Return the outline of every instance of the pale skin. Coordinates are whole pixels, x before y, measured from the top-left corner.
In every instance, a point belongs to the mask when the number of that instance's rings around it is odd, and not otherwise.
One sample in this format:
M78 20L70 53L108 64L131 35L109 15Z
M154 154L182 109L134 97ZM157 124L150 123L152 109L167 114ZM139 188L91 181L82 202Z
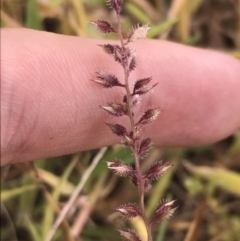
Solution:
M87 39L60 35L24 29L1 29L1 165L57 156L111 145L119 142L119 138L112 134L104 122L121 123L128 127L129 123L128 118L112 118L98 106L104 105L108 102L120 100L124 89L117 87L110 89L103 89L89 79L95 78L95 72L100 70L115 74L121 82L123 78L123 70L112 58L102 51L98 44L109 43L109 41ZM156 122L143 129L144 136L151 137L156 146L196 146L214 143L230 135L238 130L240 126L240 62L226 54L214 51L198 49L164 41L154 40L142 40L131 45L136 51L138 62L137 68L130 76L131 83L140 78L152 76L152 83L159 82L153 93L145 96L137 109L136 118L140 117L141 113L150 107L160 107L163 111Z

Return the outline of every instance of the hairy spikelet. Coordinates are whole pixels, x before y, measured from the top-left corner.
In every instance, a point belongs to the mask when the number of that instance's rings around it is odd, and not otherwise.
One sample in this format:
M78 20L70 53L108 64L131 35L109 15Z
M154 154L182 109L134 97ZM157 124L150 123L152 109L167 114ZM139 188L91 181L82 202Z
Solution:
M146 78L140 79L136 81L134 87L134 92L133 90L134 94L136 91L141 89L146 85L152 80L152 77L150 77Z
M160 177L164 175L169 168L173 166L169 163L168 162L164 163L161 161L156 162L158 163L153 164L144 176L146 178L152 181L155 180L156 180Z
M158 117L160 113L160 110L157 108L152 108L154 109L150 109L146 111L140 119L137 124L148 124L156 120Z
M129 66L129 70L130 72L134 70L136 68L137 64L137 60L135 55L133 55L130 62Z
M143 215L142 214L138 206L136 205L138 204L132 203L126 203L128 204L124 204L117 208L116 210L120 212L125 218L133 218L139 216Z
M106 162L109 169L113 170L115 174L119 175L120 176L128 176L132 175L132 174L134 171L132 167L123 163L123 162L118 160L114 160L112 161L108 161Z
M110 88L118 86L123 87L125 87L125 85L121 84L116 76L112 74L110 74L100 71L101 72L96 72L97 76L97 77L98 78L94 79L91 80L105 88Z
M174 204L175 200L171 201L165 201L161 202L158 204L153 216L151 220L150 221L151 225L153 223L159 222L162 222L170 218L173 214L176 209L176 207L174 208L172 208L173 204Z
M116 117L119 117L127 114L127 108L126 104L125 104L110 102L108 106L99 106L102 108L110 114Z
M133 241L141 241L141 239L139 237L134 231L130 230L125 231L121 230L117 230L120 234L122 238L126 239L124 240Z
M137 40L146 38L146 36L150 28L149 28L148 24L141 26L137 25L136 27L133 27L128 36L128 41L131 42L137 41Z
M115 45L107 44L103 44L105 45L97 45L99 46L108 54L113 55L115 51Z
M127 135L127 131L125 127L119 124L104 123L111 129L112 132L118 136L122 136Z
M141 158L146 156L147 152L148 153L152 146L152 143L150 138L144 138L141 142L138 150L138 154Z
M155 84L147 87L144 87L138 90L136 90L134 94L137 95L135 94L142 96L140 95L144 95L148 93L154 89L154 88L158 83Z
M120 13L122 4L123 2L123 0L107 0L107 4L108 4L110 8L114 9L117 13L118 15Z
M115 31L111 24L108 22L104 20L98 20L94 21L90 21L90 23L96 27L100 32L104 34L109 33L114 33Z

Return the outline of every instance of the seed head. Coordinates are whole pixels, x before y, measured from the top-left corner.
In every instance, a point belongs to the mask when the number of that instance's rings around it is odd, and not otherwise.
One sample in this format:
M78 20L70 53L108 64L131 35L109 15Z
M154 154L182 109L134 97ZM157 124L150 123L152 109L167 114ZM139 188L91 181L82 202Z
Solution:
M125 218L132 218L143 215L141 213L141 212L138 207L135 203L127 203L129 204L124 204L117 208L116 210L120 212Z
M133 231L131 230L125 231L121 230L117 230L124 239L130 241L141 241L141 240L137 234Z
M150 181L156 180L160 177L164 175L169 168L173 166L171 164L167 162L163 163L162 161L158 161L157 163L153 164L144 176L145 177L150 180L152 180Z
M90 21L90 23L96 27L100 32L104 34L113 32L114 33L115 31L111 24L108 22L104 20L98 20L94 21Z
M116 46L109 44L105 44L101 45L97 45L101 47L102 47L103 50L107 53L112 55L113 53L114 55L115 47Z
M115 174L119 175L120 176L128 176L132 174L133 170L134 169L130 166L125 164L121 161L117 160L112 160L114 161L108 161L106 162L109 169L113 170Z
M173 204L174 204L175 200L171 201L166 201L159 203L156 209L153 217L150 222L150 224L157 222L161 222L166 220L170 218L173 214L176 209L177 208L172 208Z
M148 153L152 146L151 140L150 138L146 138L142 140L139 147L138 154L141 158L145 157L147 153Z
M150 77L146 78L140 79L136 81L134 87L134 92L133 90L134 94L137 90L141 89L146 85L152 80L152 77Z
M110 128L113 133L119 136L123 136L127 134L127 131L125 127L119 124L115 124L107 123L105 124Z
M136 124L148 124L156 120L160 113L160 110L157 108L152 108L154 109L150 109L146 111L140 119L138 123Z
M135 54L132 54L132 58L129 65L129 70L130 72L134 70L136 68L137 64L137 60Z
M112 7L116 12L118 15L120 13L122 4L123 2L123 0L108 0L107 3L111 9Z
M99 106L102 108L112 115L118 117L125 115L127 113L127 109L126 105L125 105L118 103L111 102L110 104L109 102L109 106Z
M112 74L110 74L100 71L101 72L96 72L97 76L97 79L93 79L91 80L105 88L109 88L117 86L123 87L126 85L121 84L116 76Z
M137 40L146 38L146 36L150 28L149 29L148 24L141 26L137 25L136 27L132 29L128 37L128 42L132 42L137 41Z

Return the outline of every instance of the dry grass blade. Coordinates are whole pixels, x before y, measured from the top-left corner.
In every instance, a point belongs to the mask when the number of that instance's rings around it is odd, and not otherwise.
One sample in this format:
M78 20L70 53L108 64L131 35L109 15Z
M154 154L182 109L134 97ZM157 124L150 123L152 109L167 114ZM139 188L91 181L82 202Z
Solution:
M185 241L195 241L197 237L197 234L200 229L201 222L203 221L203 217L206 210L206 202L205 202L201 205L200 205L196 213L195 218L192 222L190 226L186 236L184 240Z
M90 216L92 211L97 203L103 196L103 191L104 187L106 184L107 176L108 178L107 172L106 172L102 174L99 179L93 190L84 204L73 223L71 230L73 237L77 239L82 231L86 223Z
M172 3L167 15L168 20L174 19L178 19L177 18L179 11L180 11L187 0L174 0ZM171 29L170 27L167 31L160 35L160 38L165 39L167 38L171 30Z
M69 200L62 210L51 229L47 235L45 239L45 241L51 241L51 240L57 229L64 219L79 195L79 194L87 181L92 172L106 151L108 149L105 147L103 148L100 149L100 150L89 167L85 172L81 180L74 191Z

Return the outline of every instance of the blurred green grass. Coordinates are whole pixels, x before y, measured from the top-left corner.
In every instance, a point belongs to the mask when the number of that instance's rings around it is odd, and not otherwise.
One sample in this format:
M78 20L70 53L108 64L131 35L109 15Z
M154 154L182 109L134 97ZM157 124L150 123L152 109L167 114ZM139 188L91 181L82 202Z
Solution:
M177 199L178 208L174 217L154 230L158 241L164 240L185 241L195 240L204 241L239 241L240 219L240 133L236 134L224 140L211 146L184 149L176 148L153 149L143 167L145 169L155 161L161 159L176 164L168 174L155 183L153 190L147 197L147 208L148 216L152 213L159 200L167 196ZM43 160L37 160L33 163L13 165L1 168L1 241L9 240L42 241L52 226L54 220L67 201L97 152L96 150L77 154ZM239 59L240 53L240 5L238 1L216 0L175 0L171 1L163 0L126 0L124 4L122 20L124 24L124 34L126 35L131 25L151 23L151 28L148 38L164 39L195 46L218 49ZM141 231L141 221L134 219L128 222L122 219L112 210L124 202L137 200L137 193L129 181L115 176L107 170L104 160L117 157L128 163L132 163L132 157L128 149L121 149L118 145L109 149L101 161L92 173L81 194L73 206L63 224L57 231L53 240L73 240L71 234L74 230L82 241L107 240L120 240L114 228L133 227ZM87 21L107 17L111 22L115 22L114 15L106 6L104 0L2 0L1 17L1 27L25 27L69 35L84 36L95 38L106 38L87 25ZM83 228L78 226L80 221L84 223ZM84 221L79 220L84 217Z

